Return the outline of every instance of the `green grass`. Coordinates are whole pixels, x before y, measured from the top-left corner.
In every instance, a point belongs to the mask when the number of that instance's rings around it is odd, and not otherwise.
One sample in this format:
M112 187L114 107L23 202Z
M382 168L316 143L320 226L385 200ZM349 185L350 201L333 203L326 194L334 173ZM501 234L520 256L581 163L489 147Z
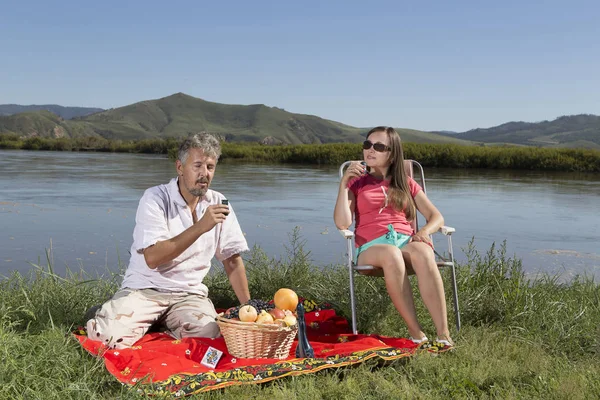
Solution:
M511 146L494 147L486 146L468 146L451 144L403 143L405 158L417 160L425 167L464 168L534 170L600 172L600 151L581 149L517 147ZM250 162L273 162L340 165L343 161L362 159L362 147L356 144L340 144L277 146L266 146L247 144L236 144L224 143L222 159ZM174 157L174 151L169 154Z
M493 247L481 255L471 244L465 251L468 259L457 271L463 327L460 333L452 333L457 345L455 353L436 357L421 355L384 366L368 363L355 367L278 380L264 385L233 387L195 397L212 399L265 398L285 399L476 398L494 398L587 399L600 397L600 327L600 286L590 278L578 277L566 283L551 275L528 280L519 260L506 255L505 246ZM0 283L0 399L137 399L141 397L135 390L121 385L105 370L102 362L92 357L68 334L73 327L84 323L83 316L89 306L102 302L116 289L119 276L111 273L102 279L92 279L83 273L68 273L66 277L55 276L50 266L35 268L27 278L15 272ZM256 247L245 257L252 297L269 298L280 286L293 287L300 295L333 303L343 315L348 315L347 275L344 266L316 266L304 249L304 243L295 230L291 235L287 258L273 259ZM357 281L359 328L362 332L406 337L407 331L386 295L382 279L359 277ZM207 280L215 306L224 307L235 302L223 269L217 267ZM433 326L421 303L417 301L418 313L427 333L433 335Z
M509 146L469 146L452 144L404 143L404 152L407 159L417 160L426 167L502 169L594 172L600 172L600 150L563 148L544 148ZM344 161L363 158L361 144L351 143L307 144L297 145L278 145L274 146L249 143L233 143L225 142L222 146L221 162L283 163L340 165ZM179 140L174 138L127 141L119 140L109 140L98 137L88 137L51 139L38 137L23 139L13 134L0 135L0 149L50 150L55 151L87 151L162 154L167 154L171 159L175 159Z

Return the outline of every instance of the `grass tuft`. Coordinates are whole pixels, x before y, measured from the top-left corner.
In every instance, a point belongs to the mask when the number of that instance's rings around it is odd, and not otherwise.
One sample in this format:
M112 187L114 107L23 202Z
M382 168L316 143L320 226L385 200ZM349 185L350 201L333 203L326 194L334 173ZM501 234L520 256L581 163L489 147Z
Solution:
M578 277L569 282L561 282L555 275L531 278L524 274L520 260L507 256L505 243L480 254L472 242L466 250L467 261L458 268L458 286L463 328L460 333L452 332L458 347L454 353L436 357L420 355L384 366L371 363L306 376L292 377L257 386L234 387L207 393L196 397L210 399L265 398L281 399L486 398L518 399L523 398L579 399L600 398L600 341L600 287L592 278ZM104 302L117 288L121 276L113 274L106 278L93 278L81 271L60 276L53 273L49 256L45 267L36 265L28 275L14 273L0 281L0 376L0 399L102 399L106 398L135 399L145 398L134 389L122 386L106 371L102 362L91 357L68 335L73 327L84 324L84 313L90 306ZM290 234L287 256L279 259L270 258L257 246L245 258L252 297L269 299L279 287L291 287L302 296L333 303L342 315L349 316L347 267L339 265L317 267L312 260L297 229ZM406 328L387 296L382 278L357 277L356 288L360 332L406 337ZM207 280L215 306L224 308L236 303L223 268L215 268ZM418 313L427 333L433 334L434 330L424 306L417 299ZM443 275L448 288L449 276L446 270Z

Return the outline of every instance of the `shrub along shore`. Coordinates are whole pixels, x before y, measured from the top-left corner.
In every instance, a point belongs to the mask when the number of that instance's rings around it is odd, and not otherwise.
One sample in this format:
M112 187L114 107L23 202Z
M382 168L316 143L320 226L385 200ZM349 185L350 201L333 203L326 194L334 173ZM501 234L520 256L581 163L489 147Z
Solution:
M522 147L512 146L468 146L444 144L428 144L404 143L405 158L418 160L424 167L475 168L528 170L600 172L600 151L583 149ZM345 143L293 145L265 145L250 143L223 143L222 161L282 163L323 164L338 165L347 160L362 158L361 144ZM173 138L130 141L114 140L92 137L70 139L66 138L53 139L36 137L23 139L11 134L2 134L0 138L0 149L48 150L53 151L83 151L164 154L171 158L175 157L178 139Z
M192 397L207 399L268 398L281 399L480 398L498 398L583 399L600 398L600 286L591 278L577 277L566 283L553 276L528 277L523 271L520 260L506 256L505 246L493 247L482 255L470 244L466 251L466 262L459 266L457 277L463 328L458 333L451 322L452 335L457 345L454 352L433 357L425 353L383 366L370 363L305 376L284 378L267 384L233 387ZM91 278L83 272L57 276L50 265L36 266L30 275L15 273L0 282L0 399L98 399L105 398L138 399L144 396L121 384L106 371L102 361L92 358L69 334L74 327L84 324L83 316L88 307L103 302L116 290L121 276L113 272L102 278ZM279 287L291 287L302 296L332 303L341 315L349 315L348 277L346 267L341 265L315 266L296 231L292 234L287 257L272 260L257 246L245 258L252 298L270 299ZM356 288L360 332L393 336L408 336L405 325L391 304L382 278L357 277ZM236 303L224 269L217 267L207 280L215 306L227 307ZM431 321L420 299L413 279L418 314L427 334L435 335ZM451 305L448 270L444 274L448 304ZM455 321L449 305L449 321Z

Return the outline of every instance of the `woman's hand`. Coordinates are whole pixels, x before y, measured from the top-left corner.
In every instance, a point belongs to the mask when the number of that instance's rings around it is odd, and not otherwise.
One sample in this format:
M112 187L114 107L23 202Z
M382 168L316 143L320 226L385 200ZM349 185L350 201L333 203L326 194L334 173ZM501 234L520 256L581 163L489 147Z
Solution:
M342 182L346 183L352 179L358 177L362 176L366 171L366 165L363 164L359 161L353 161L347 168L342 178Z
M420 231L416 233L410 238L409 242L422 242L428 245L433 248L433 244L430 235L427 234L421 231Z

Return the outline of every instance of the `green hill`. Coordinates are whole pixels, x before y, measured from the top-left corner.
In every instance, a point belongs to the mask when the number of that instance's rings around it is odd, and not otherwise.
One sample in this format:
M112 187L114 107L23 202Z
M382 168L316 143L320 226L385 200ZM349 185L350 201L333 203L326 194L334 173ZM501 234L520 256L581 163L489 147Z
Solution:
M27 137L36 136L58 138L66 137L99 136L88 124L82 122L65 120L53 113L48 111L36 111L34 112L26 112L8 116L0 117L0 134L5 133L12 133Z
M217 134L229 142L258 142L268 144L281 144L361 142L369 128L359 128L311 115L291 113L277 107L269 107L262 104L248 105L233 105L210 102L181 93L158 99L143 101L122 107L106 110L78 107L0 105L0 133L13 133L23 137L85 137L94 136L121 140L181 137L191 132L206 131ZM397 128L404 142L471 144L478 142L490 145L509 144L529 146L594 148L600 150L600 116L584 114L560 117L554 120L535 123L521 122L511 122L487 129L480 128L460 133L444 131L438 132L425 132L416 130ZM31 109L40 111L18 112Z
M220 135L228 142L258 142L270 144L332 143L337 142L361 142L369 128L358 128L310 115L290 113L280 108L261 105L230 105L210 102L181 93L178 93L161 99L144 101L118 108L107 110L87 116L66 120L50 117L47 112L17 114L9 117L0 117L0 133L15 133L22 136L60 137L59 135L74 137L79 136L100 136L110 139L145 139L183 136L191 132L206 131ZM405 142L448 143L466 144L470 142L433 133L407 129L398 129Z
M400 135L403 142L422 143L429 143L452 144L468 145L472 145L475 143L472 141L466 140L449 136L440 135L440 134L432 132L428 132L410 129L400 128L395 128ZM368 129L363 129L364 133L368 131Z
M89 115L104 110L100 108L78 107L66 107L54 104L44 105L28 105L6 104L2 104L0 107L0 116L7 116L26 112L41 111L48 111L53 113L62 118L67 119Z
M229 141L264 141L270 143L317 143L358 141L359 129L335 123L313 116L290 113L276 107L268 107L264 105L228 105L210 102L180 93L156 100L144 101L123 107L109 110L87 117L78 119L91 124L98 133L105 137L116 137L124 139L180 136L193 131L207 131L219 134Z
M532 146L593 148L600 149L600 116L588 114L579 114L581 115L563 116L551 121L543 121L538 123L516 122L511 122L487 129L474 129L469 131L451 135L451 137L487 143L507 143Z

